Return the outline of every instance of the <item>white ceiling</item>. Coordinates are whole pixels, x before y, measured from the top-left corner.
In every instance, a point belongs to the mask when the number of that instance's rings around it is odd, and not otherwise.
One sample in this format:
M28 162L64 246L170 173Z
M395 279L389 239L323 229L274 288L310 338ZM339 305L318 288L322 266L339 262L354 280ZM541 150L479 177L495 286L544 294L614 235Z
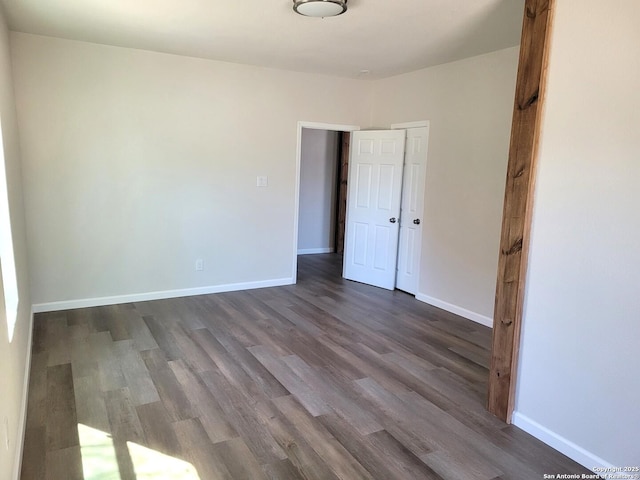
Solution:
M380 78L477 55L517 45L520 37L524 0L348 0L348 11L342 16L324 19L303 17L292 12L292 0L0 0L4 5L10 28L17 31L113 45L292 70L360 78L363 70L369 70L371 78Z

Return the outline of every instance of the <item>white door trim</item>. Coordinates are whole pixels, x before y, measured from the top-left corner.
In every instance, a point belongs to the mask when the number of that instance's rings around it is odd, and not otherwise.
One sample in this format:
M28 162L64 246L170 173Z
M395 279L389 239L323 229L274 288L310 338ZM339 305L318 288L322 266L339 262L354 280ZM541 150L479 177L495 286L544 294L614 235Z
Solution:
M393 124L391 125L391 129L408 129L415 128L428 127L430 126L430 122L426 120L421 120L423 121L418 121L401 123Z
M297 265L298 243L299 209L300 179L301 169L302 131L303 128L324 130L346 132L358 131L362 127L355 125L334 124L304 121L298 121L297 126L296 172L295 173L295 194L294 217L292 264L292 283L297 283Z

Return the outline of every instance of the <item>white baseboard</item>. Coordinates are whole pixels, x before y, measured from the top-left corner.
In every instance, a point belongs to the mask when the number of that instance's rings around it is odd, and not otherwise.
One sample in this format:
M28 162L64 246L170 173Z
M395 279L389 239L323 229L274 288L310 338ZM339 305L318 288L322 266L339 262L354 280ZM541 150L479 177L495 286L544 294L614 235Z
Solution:
M463 317L488 327L493 328L493 319L488 317L452 304L443 301L423 294L418 293L415 298L420 301L442 309Z
M22 460L26 430L26 426L28 403L28 398L32 352L33 329L34 323L34 312L32 307L30 314L27 341L27 349L26 356L21 408L18 420L18 430L16 438L16 456L14 460L13 480L20 480Z
M615 466L576 444L552 431L524 415L514 411L512 418L512 423L516 426L580 464L591 471L595 468L610 468Z
M332 253L334 252L334 248L328 247L327 248L323 248L303 249L298 249L297 254L300 255L321 254Z
M133 294L63 301L33 304L33 313L49 312L110 305L173 298L237 291L288 285L295 283L292 278L282 278L269 280L220 285L183 289Z

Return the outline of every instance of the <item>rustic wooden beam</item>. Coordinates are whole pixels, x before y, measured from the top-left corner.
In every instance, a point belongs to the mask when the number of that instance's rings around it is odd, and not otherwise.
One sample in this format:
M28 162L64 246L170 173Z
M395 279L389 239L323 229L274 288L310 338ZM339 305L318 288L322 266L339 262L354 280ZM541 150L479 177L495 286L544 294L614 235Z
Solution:
M347 195L347 189L348 169L350 150L350 144L351 132L343 132L341 135L341 150L338 168L338 184L337 207L337 216L336 237L335 241L336 249L336 253L340 254L344 254L344 246L346 223Z
M555 0L526 0L523 25L506 183L495 302L493 335L487 410L509 424L514 406L515 387L525 286L537 156L546 80L546 71L553 9Z

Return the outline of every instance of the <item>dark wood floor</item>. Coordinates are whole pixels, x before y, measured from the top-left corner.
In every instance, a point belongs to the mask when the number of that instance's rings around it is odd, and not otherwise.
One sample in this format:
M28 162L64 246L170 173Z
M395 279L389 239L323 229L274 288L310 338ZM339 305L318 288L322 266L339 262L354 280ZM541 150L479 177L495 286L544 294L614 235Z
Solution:
M544 473L588 473L580 466L516 428L503 424L484 410L491 330L417 301L402 292L390 292L340 279L340 258L332 254L300 257L298 285L291 286L36 315L22 480L124 479L321 479L541 479Z

